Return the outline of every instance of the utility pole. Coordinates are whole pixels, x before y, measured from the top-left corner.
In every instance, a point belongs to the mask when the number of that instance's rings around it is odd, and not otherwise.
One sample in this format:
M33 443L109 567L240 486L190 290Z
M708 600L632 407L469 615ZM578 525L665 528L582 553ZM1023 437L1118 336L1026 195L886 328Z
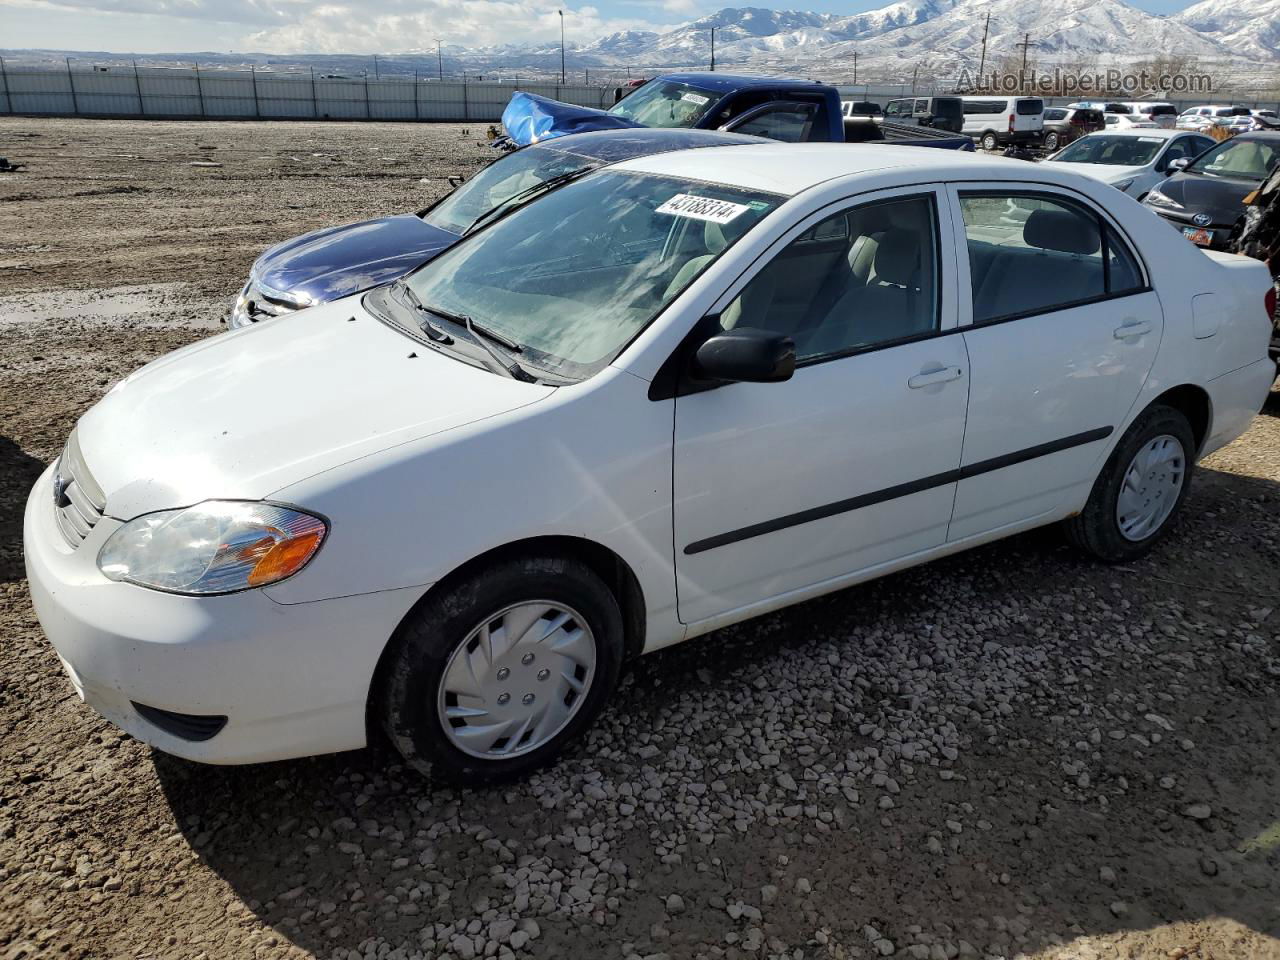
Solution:
M375 80L379 79L378 55L373 55L373 59L375 70Z
M916 92L918 73L919 68L917 63L913 71L913 76L912 87L911 91L913 98Z
M564 17L563 10L557 10L560 18L561 42L561 85L565 85L565 46L564 23Z
M442 63L441 40L437 37L435 41L437 45L438 63L438 79L443 82L443 68Z
M858 55L855 50L853 53L853 84L857 84L857 59Z
M1022 59L1022 66L1019 81L1020 88L1024 85L1026 76L1028 51L1030 47L1039 45L1039 43L1030 41L1029 37L1029 33L1025 33L1023 41L1014 45L1022 47L1023 52Z
M987 47L990 20L992 15L988 11L984 25L984 30L982 42L980 62L978 73L979 81L981 79L985 65L985 58Z
M711 72L715 72L715 32L717 28L715 25L710 28L711 38L711 45L710 68Z

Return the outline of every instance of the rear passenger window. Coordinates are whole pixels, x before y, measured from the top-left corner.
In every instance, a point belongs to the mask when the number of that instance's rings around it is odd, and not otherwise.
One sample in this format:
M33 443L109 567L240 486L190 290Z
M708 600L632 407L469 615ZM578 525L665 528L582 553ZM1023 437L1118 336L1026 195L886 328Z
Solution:
M1133 255L1127 245L1109 225L1105 232L1107 243L1108 265L1108 293L1116 295L1137 291L1144 288L1141 272Z
M1095 212L1067 200L1040 195L983 193L960 196L969 254L974 323L980 323L1060 309L1079 302L1142 289L1141 272L1131 251L1108 225L1105 229Z

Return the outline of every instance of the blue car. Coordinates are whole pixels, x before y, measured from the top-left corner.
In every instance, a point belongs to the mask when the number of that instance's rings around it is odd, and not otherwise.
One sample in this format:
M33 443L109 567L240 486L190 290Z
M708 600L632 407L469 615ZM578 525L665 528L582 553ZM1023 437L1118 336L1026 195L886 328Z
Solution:
M390 216L314 231L271 247L257 259L226 320L232 330L392 282L443 252L470 232L546 192L602 166L652 154L707 146L769 143L757 137L703 130L638 128L571 135L515 151L490 164L431 207L415 213Z

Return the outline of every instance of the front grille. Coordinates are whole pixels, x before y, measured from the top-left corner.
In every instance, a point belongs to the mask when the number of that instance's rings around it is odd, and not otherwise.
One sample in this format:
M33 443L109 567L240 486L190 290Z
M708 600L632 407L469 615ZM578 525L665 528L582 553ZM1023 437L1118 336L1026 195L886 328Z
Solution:
M106 504L106 497L84 463L75 431L73 431L55 467L54 486L54 503L56 520L62 534L69 545L76 547L80 545L102 517Z

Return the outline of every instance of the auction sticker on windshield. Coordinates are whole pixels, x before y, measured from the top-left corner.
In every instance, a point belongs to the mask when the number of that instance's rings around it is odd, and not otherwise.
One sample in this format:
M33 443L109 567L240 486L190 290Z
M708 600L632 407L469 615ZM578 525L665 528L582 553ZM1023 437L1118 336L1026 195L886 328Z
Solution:
M710 198L684 194L677 194L656 208L656 213L672 215L724 224L728 223L749 209L746 205Z
M710 98L706 96L704 96L690 92L686 92L681 95L681 100L693 103L700 106L706 104Z

